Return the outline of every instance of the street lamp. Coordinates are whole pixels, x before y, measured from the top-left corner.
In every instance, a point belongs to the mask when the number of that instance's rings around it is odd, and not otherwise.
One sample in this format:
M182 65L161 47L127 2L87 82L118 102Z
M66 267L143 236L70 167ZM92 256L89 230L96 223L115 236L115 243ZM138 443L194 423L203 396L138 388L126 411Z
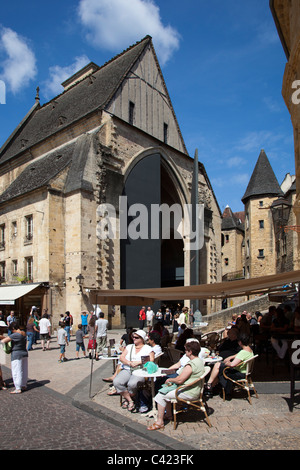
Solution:
M76 282L78 283L79 287L79 293L82 293L82 289L84 278L85 277L81 274L79 274L76 278Z
M273 202L270 208L271 209L274 226L282 229L287 225L289 218L290 211L292 206L290 202L282 197L282 196Z

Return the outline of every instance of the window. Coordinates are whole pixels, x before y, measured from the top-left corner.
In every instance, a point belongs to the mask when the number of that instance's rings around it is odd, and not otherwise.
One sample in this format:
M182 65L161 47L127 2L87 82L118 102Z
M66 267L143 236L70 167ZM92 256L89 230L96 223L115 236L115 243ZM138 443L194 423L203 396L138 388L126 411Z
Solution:
M129 124L133 125L134 123L134 116L135 104L133 102L129 101Z
M168 124L166 123L164 123L164 127L163 131L164 133L163 140L166 145L168 142Z
M227 258L224 259L225 266L228 266L229 264L229 259Z
M259 252L258 256L259 258L263 258L264 256L264 249L259 249L258 252Z
M5 282L6 272L6 267L5 262L1 262L0 265L0 283Z
M263 201L259 201L259 207L263 207Z
M264 220L259 220L259 227L260 229L264 229Z
M13 238L17 237L17 223L18 222L14 221L12 223L12 236Z
M31 257L27 257L29 258L25 258L26 266L26 274L27 280L33 281L33 258Z
M229 234L225 235L225 240L227 244L229 241L229 235L227 235Z
M0 227L0 249L4 249L5 247L5 224L1 224Z
M13 276L17 276L18 274L18 261L16 260L12 260L12 272Z
M32 241L33 235L33 216L31 215L25 217L25 241L27 242Z

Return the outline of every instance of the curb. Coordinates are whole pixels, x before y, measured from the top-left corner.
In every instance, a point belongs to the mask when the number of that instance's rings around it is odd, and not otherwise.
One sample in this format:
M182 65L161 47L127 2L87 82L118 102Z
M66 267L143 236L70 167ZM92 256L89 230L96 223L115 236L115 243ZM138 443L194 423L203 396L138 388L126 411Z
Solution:
M161 433L153 431L148 431L146 427L139 423L133 422L113 411L101 405L94 403L91 398L87 399L89 395L90 383L90 378L86 378L72 389L68 394L72 401L73 406L93 415L105 420L116 426L124 429L128 432L137 435L163 447L168 450L185 450L196 451L197 449L187 444L171 438L169 436L165 436ZM102 387L102 380L99 376L100 370L103 377L103 372L110 371L111 366L108 363L93 373L93 382L98 382L98 388L92 396L94 396ZM101 386L99 387L100 382Z

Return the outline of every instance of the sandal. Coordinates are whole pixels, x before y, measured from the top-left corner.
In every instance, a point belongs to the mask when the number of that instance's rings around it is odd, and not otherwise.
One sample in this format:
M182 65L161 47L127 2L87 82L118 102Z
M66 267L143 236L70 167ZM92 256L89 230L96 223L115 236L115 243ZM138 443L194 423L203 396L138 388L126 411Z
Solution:
M133 412L134 412L135 408L135 404L132 400L131 402L129 402L127 407L128 411Z
M101 379L105 382L110 382L110 383L114 381L110 378L103 378Z
M164 429L165 426L163 424L161 425L155 422L156 423L154 423L146 429L148 429L150 431L162 429Z
M20 390L13 390L15 391L11 391L10 394L20 394L23 392Z
M118 393L113 385L110 389L110 391L106 394L110 396L119 395L119 391Z
M122 409L127 409L129 404L127 400L123 402L122 405Z

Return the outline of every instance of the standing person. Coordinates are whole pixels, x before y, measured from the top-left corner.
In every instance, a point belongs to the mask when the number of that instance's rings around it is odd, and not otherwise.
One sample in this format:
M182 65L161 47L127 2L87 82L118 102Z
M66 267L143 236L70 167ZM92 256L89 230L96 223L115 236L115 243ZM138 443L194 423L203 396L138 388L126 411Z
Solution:
M79 352L80 348L82 349L84 357L86 357L86 352L84 342L84 334L82 328L82 324L78 324L78 328L76 332L76 359L79 359Z
M26 333L20 330L17 322L13 322L9 325L12 332L9 336L1 340L3 344L7 343L11 341L12 346L11 359L11 366L12 376L15 388L15 390L9 393L18 394L27 388L28 374L28 353L26 347Z
M46 313L44 313L43 316L39 322L39 326L40 334L42 349L44 352L46 349L47 347L48 351L50 349L51 331L51 324L49 319L49 315ZM46 348L45 347L45 341L47 342L46 344Z
M58 344L60 347L60 354L58 362L61 363L67 360L65 356L65 349L66 343L68 346L68 342L67 333L65 330L65 325L63 321L60 321L59 324L60 328L58 331L57 336L57 340Z
M88 311L82 311L81 314L81 322L83 334L85 335L87 334L88 318Z
M143 306L140 311L139 314L139 326L140 330L143 330L145 321L146 319L145 306Z
M6 320L8 328L8 334L9 336L12 332L11 327L10 329L10 325L12 322L16 322L16 318L14 312L15 311L11 311L9 315Z
M153 324L153 319L155 315L153 311L150 306L147 308L146 317L147 321L148 333L152 330Z
M68 339L68 343L70 343L70 338L71 322L71 316L69 311L66 311L65 314L64 321L65 325L65 329L67 333Z
M100 311L99 318L95 323L96 337L97 348L96 351L96 360L99 360L99 354L101 354L104 347L105 348L106 346L107 336L108 320L104 319L104 313Z
M187 316L188 308L186 307L184 307L181 312L178 319L177 320L179 326L184 323L185 324L187 324Z
M89 358L92 359L92 352L96 350L96 335L95 328L96 316L94 315L92 315L89 321L87 328L87 332L89 336L88 347Z
M26 327L26 331L28 343L28 347L27 349L28 351L33 350L34 339L35 337L35 333L39 331L36 327L35 324L34 317L31 315L28 319Z
M163 323L167 326L169 326L171 321L171 312L169 308L166 308L164 322L166 323Z

